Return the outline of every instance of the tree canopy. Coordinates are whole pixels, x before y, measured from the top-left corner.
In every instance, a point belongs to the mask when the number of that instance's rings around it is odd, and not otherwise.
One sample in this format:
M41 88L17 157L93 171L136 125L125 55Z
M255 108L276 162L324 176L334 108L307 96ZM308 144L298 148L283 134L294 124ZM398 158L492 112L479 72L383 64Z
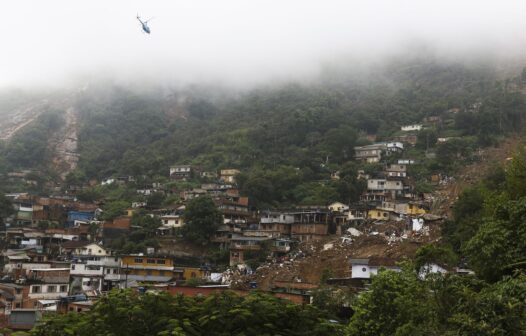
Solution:
M208 196L201 196L189 201L185 208L184 217L185 224L182 228L182 233L185 239L198 243L207 244L217 229L223 222L223 216L216 206L213 200Z
M154 336L183 335L208 335L212 336L249 335L343 335L343 328L341 324L329 322L325 313L309 305L304 306L257 292L253 292L245 296L240 296L230 292L216 293L206 297L173 296L165 292L140 294L127 290L115 290L100 299L90 312L82 314L72 313L50 316L32 331L32 335L37 336L90 335L136 336L150 335Z

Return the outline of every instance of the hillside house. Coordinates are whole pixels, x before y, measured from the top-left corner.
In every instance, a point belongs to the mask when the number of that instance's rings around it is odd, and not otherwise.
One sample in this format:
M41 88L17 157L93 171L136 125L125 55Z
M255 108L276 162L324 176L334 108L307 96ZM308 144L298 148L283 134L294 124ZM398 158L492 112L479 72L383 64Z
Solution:
M72 252L73 255L78 256L107 256L111 254L109 250L106 249L102 246L98 244L92 243L87 243L87 242L82 245L75 248Z
M184 220L183 215L178 214L175 214L171 215L164 215L160 217L162 224L163 227L170 228L179 228L183 226L184 226Z
M357 204L355 204L350 206L348 211L347 212L347 221L350 222L359 222L364 220L367 219L367 215L368 209L367 211L367 206L361 203Z
M406 165L400 164L390 164L386 166L385 171L388 178L403 178L407 177L407 169Z
M109 244L114 240L129 233L131 228L131 217L125 216L121 216L109 221L105 221L102 225L102 237L105 245Z
M210 273L208 268L206 267L198 267L178 266L174 266L174 280L178 280L201 279L206 279L209 274Z
M277 237L278 236L290 236L291 230L291 226L294 221L294 215L290 214L275 212L266 212L261 215L259 226L259 229L271 233L278 233Z
M143 282L165 282L170 281L173 277L174 266L172 260L167 258L139 255L128 255L122 257L120 273L123 275L125 281L133 280Z
M417 202L409 202L407 205L406 209L406 213L407 215L416 216L422 215L427 213L425 206Z
M390 141L385 143L386 149L388 154L395 153L399 153L403 152L404 148L404 144L402 142L394 141Z
M191 200L197 198L201 196L207 195L207 191L199 188L195 188L193 189L184 191L180 193L181 200L182 199L186 201Z
M225 183L235 184L236 182L235 176L239 174L241 172L237 169L223 169L221 170L220 171L220 180L224 182Z
M192 167L189 165L178 165L170 167L170 168L169 172L170 178L178 180L185 180L191 178L192 174Z
M355 155L355 159L359 161L363 161L369 163L375 163L380 162L383 153L386 149L385 144L373 144L375 145L360 146L354 147Z
M213 171L204 171L200 173L200 175L202 178L213 179L217 179L218 177L218 176L217 172Z
M401 130L404 131L420 131L423 127L423 125L421 124L413 124L409 125L401 126Z
M95 212L93 211L68 211L67 216L67 227L73 227L76 221L88 222L94 219L95 217Z
M2 312L5 316L10 313L11 309L33 308L35 306L29 302L28 298L29 290L29 286L25 286L17 284L11 283L0 283L0 309L4 308Z
M328 206L328 209L332 212L343 213L349 210L349 206L344 204L340 202L334 202Z
M300 242L318 240L327 235L329 230L329 224L333 221L329 212L317 210L307 210L303 211L293 212L287 213L294 216L294 220L291 226L291 238L299 240Z
M412 165L416 163L416 161L412 159L398 159L397 162L397 164L402 165Z
M120 257L112 256L79 255L81 256L75 256L70 266L70 273L72 280L71 285L73 293L79 293L90 290L107 291L117 286L120 280Z
M398 272L401 270L400 267L396 266L396 260L388 258L372 257L368 259L351 259L349 260L351 268L351 278L356 279L370 279L372 275L377 275L380 269L384 269Z
M271 240L267 237L256 237L238 236L236 237L232 237L230 243L230 266L233 266L237 264L241 264L245 262L244 256L246 252L254 251L258 251L262 249L261 243Z
M51 300L58 300L60 297L68 295L69 290L70 268L45 268L43 269L33 269L28 274L29 292L28 296L29 300L36 301L40 299Z
M421 279L425 279L429 274L434 274L438 273L445 274L449 272L448 267L444 265L440 265L436 263L427 263L421 267L419 271L419 276Z
M234 223L235 224L245 224L252 216L249 210L248 205L248 197L232 196L222 196L214 199L214 202L223 215L224 220L224 224Z
M378 179L369 179L367 182L367 191L371 193L385 193L390 194L393 199L398 195L403 195L404 186L403 182L398 180Z
M376 209L372 209L367 212L367 218L372 220L376 220L385 221L392 219L395 215L394 215L393 211L378 208Z
M391 196L388 194L384 192L377 191L373 191L371 192L367 192L360 195L360 202L368 204L379 204L384 201Z

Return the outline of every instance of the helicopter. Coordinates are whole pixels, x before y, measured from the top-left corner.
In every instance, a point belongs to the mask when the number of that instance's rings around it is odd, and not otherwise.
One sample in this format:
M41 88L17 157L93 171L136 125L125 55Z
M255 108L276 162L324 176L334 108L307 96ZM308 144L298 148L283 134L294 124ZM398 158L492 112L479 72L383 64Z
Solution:
M139 15L137 13L137 18L141 24L142 26L143 31L148 34L152 33L151 32L151 31L147 24L151 19L145 20L147 21L142 21Z

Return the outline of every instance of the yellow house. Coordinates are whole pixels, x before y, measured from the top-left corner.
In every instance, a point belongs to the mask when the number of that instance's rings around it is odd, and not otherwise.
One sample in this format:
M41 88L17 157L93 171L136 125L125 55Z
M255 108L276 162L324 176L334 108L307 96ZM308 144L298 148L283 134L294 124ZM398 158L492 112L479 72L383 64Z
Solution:
M205 270L197 267L175 266L174 269L174 275L175 279L182 280L186 280L194 278L201 279L206 277L207 275Z
M173 277L173 271L174 269L172 260L168 258L154 257L137 255L122 256L121 267L121 273L127 277L127 280L133 280L145 282L163 282L170 281Z
M408 203L406 212L408 216L409 215L419 215L426 214L427 212L423 207L417 204L409 203Z
M389 211L387 211L379 209L373 209L368 211L368 217L369 219L378 220L388 220L389 218Z

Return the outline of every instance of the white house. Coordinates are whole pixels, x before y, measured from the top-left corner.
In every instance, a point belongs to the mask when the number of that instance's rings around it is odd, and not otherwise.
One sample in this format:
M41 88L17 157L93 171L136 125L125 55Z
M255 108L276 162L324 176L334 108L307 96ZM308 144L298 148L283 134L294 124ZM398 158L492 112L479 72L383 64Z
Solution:
M397 163L400 165L410 165L415 164L415 160L411 159L398 159Z
M393 141L391 141L386 143L388 153L389 152L402 152L404 149L404 144L401 142Z
M331 212L338 212L342 213L348 211L350 207L340 202L335 202L331 204L328 207Z
M427 263L420 268L419 275L420 278L423 279L429 274L434 273L439 273L444 274L449 273L447 269L435 263Z
M412 124L410 125L406 125L401 127L401 130L404 131L420 131L422 129L423 125L421 124Z
M72 278L72 285L74 289L82 289L82 291L91 290L108 290L114 287L120 280L120 272L121 260L119 257L111 256L90 256L79 259L73 261L70 266L70 274Z
M69 291L69 284L65 283L43 283L41 284L31 284L29 289L28 298L31 299L40 299L53 300L57 300L61 297L67 296Z
M385 191L397 193L401 193L404 188L404 186L402 182L398 180L375 179L369 179L367 182L367 190L371 192L385 192Z
M351 276L352 278L363 279L370 279L372 275L376 275L380 269L384 269L398 272L402 269L395 264L395 260L387 258L382 258L375 257L367 259L350 259L351 271L352 271Z
M160 217L163 227L170 228L179 228L183 226L184 226L184 220L182 215L164 215Z
M84 256L105 256L110 255L110 252L106 249L100 245L94 243L90 243L83 246L75 248L72 253L73 255Z

